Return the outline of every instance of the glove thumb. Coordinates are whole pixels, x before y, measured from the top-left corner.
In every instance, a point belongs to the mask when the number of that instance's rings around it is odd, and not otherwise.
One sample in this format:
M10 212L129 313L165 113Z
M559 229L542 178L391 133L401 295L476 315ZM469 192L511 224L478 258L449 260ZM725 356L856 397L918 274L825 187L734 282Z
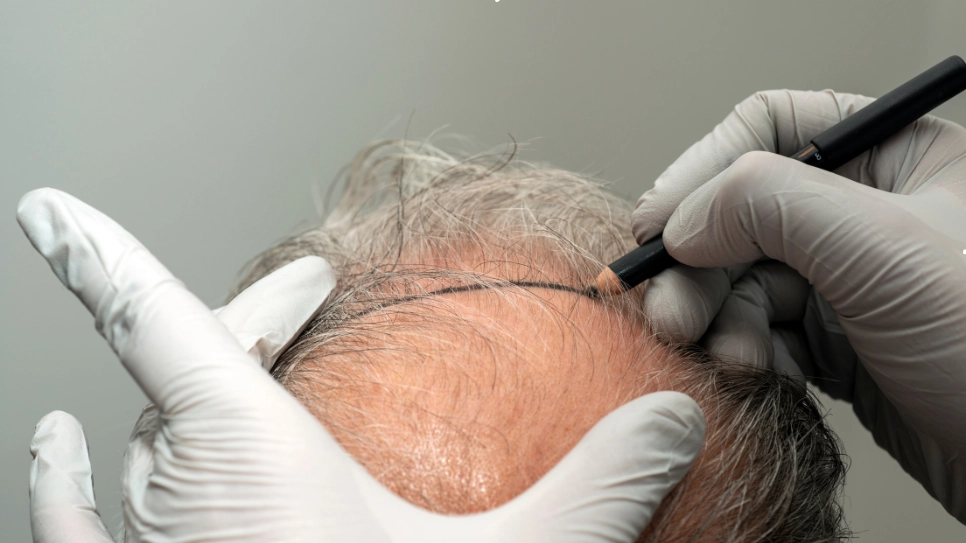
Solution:
M279 356L295 339L319 310L327 297L336 285L335 273L327 261L317 256L307 256L292 262L259 280L238 295L227 305L214 311L219 319L232 333L243 349L255 358L265 370L270 370Z
M676 392L664 391L646 395L620 407L599 422L558 465L526 492L493 512L508 515L498 541L542 541L565 542L601 541L633 543L649 523L662 500L687 473L704 443L705 421L702 411L690 397Z
M87 442L80 424L72 415L59 411L55 411L42 418L36 427L30 448L33 459L31 464L29 480L31 520L34 542L39 543L114 543L96 511Z

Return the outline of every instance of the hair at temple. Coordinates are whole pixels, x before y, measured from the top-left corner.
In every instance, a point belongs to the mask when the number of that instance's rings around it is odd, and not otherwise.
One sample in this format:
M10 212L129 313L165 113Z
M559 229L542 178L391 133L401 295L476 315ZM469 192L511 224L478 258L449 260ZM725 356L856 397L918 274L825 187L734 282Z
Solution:
M629 225L631 205L596 182L575 174L515 160L516 147L504 154L456 157L420 141L385 141L366 147L345 170L341 197L322 225L286 240L254 259L234 293L285 264L306 255L321 255L332 264L340 281L322 310L276 364L271 373L325 423L340 442L366 446L366 437L341 426L346 417L366 416L327 397L357 386L361 375L349 366L383 356L387 350L409 361L422 355L401 345L402 338L430 329L462 330L466 323L446 302L441 292L476 291L501 301L513 296L532 296L547 283L575 293L591 282L601 267L635 246ZM699 402L708 420L707 442L696 465L664 502L641 541L841 541L849 536L838 501L846 469L837 439L824 422L816 400L801 384L774 372L714 360L696 346L679 345L651 333L641 309L643 289L593 302L576 295L572 304L593 303L631 328L642 325L641 355L667 361L674 366L639 387L639 394L657 387L685 392ZM428 509L452 513L480 510L481 504L469 502L457 506L382 480L396 492ZM486 344L504 340L484 331L469 330ZM550 308L560 319L564 310ZM362 461L370 471L381 468Z

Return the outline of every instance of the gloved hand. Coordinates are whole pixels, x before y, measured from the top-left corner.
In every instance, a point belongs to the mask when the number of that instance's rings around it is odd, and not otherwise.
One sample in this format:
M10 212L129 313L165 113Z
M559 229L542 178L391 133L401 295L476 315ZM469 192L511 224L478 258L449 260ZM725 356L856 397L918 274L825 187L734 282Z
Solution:
M274 357L318 307L335 281L330 268L321 258L306 258L282 269L247 291L216 317L127 232L105 216L68 195L48 188L26 194L18 208L18 220L35 247L47 259L57 276L93 312L97 328L159 412L161 428L149 445L150 473L131 474L123 495L128 541L350 541L354 542L509 541L634 541L668 491L682 478L703 444L704 420L699 407L688 397L671 391L651 394L624 405L601 420L559 464L525 493L501 507L481 514L458 517L431 514L387 491L337 445L326 429L252 359ZM40 420L31 448L31 511L35 542L106 542L111 540L96 512L86 443L78 421L57 411ZM292 286L307 298L284 294ZM276 304L268 293L283 297Z
M966 523L966 282L966 129L928 115L831 174L784 157L798 150L824 130L871 102L872 98L831 92L767 91L748 98L710 134L689 149L657 179L655 187L641 197L633 217L634 235L642 242L662 232L668 252L682 264L654 278L644 300L658 328L683 340L701 340L711 352L762 366L775 365L788 371L799 370L832 396L853 402L855 412L881 445L960 521ZM754 262L764 256L778 261L759 262L747 274L714 268Z

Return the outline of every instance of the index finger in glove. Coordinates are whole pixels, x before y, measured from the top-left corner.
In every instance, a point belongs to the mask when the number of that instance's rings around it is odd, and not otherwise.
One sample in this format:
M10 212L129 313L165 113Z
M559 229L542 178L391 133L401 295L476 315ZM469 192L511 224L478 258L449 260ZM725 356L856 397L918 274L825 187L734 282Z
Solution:
M804 315L809 289L808 281L785 264L775 261L765 261L757 264L736 282L701 342L708 351L724 360L770 369L774 367L775 359L773 326L782 322L800 322ZM783 364L784 369L795 364Z
M764 151L787 155L799 150L814 137L875 100L864 96L832 92L828 90L819 92L782 90L756 92L736 106L733 112L710 133L687 150L657 178L654 188L641 195L632 217L633 231L638 242L642 243L659 234L676 208L688 195L727 168L740 156L751 151Z
M164 412L222 399L211 390L199 396L197 387L187 385L219 380L218 390L236 390L240 397L246 395L244 389L257 385L243 367L251 367L248 356L224 325L130 234L106 216L68 194L52 189L39 189L24 195L18 207L18 221L33 245L47 260L56 275L94 315L97 327L150 400ZM265 386L273 384L269 376L264 376Z
M648 280L644 295L643 306L644 312L655 332L669 335L672 340L682 342L693 343L703 336L726 300L732 287L732 282L749 268L751 264L743 264L729 268L695 268L683 265L676 265Z

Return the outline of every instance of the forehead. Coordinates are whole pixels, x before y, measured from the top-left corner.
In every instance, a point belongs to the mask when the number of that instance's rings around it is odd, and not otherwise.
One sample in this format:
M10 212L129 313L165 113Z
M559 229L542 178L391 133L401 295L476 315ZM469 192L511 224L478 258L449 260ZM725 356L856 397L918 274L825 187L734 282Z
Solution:
M611 306L564 289L514 288L450 292L398 303L363 315L341 338L306 360L310 378L300 384L300 394L346 449L392 490L420 505L450 513L464 513L494 506L516 496L546 472L604 415L637 396L656 389L667 362L662 350L649 341L643 321L614 310Z

